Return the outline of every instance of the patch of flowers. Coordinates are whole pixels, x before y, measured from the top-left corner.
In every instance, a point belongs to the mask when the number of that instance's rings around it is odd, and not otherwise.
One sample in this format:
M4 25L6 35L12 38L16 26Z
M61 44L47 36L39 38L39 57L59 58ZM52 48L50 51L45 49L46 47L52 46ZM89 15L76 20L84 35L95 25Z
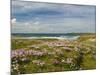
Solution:
M62 41L56 41L52 42L46 42L46 44L50 47L57 47L66 46L66 42Z
M47 54L46 51L42 51L36 50L38 51L32 50L26 50L22 49L24 50L13 50L11 53L12 62L10 63L12 63L11 70L12 74L14 71L14 73L19 74L20 73L19 66L21 64L26 64L30 62L32 62L36 64L38 66L43 67L45 64L45 62L38 60L30 61L32 60L28 58L31 56L32 57L36 57L34 56L38 57L45 56Z
M18 57L31 56L29 55L34 56L42 56L48 54L46 52L40 51L36 50L38 51L32 50L15 50L11 52L11 58Z
M54 60L53 61L54 66L55 65L59 65L60 63L60 61L56 59Z

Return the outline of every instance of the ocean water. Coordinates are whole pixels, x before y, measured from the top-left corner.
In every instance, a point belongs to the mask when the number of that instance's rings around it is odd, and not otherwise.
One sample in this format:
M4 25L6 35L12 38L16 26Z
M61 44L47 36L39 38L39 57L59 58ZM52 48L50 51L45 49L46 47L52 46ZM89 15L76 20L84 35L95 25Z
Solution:
M48 33L13 33L12 36L12 38L17 39L63 39L74 40L78 38L79 36L80 35L72 34L64 34L66 33L62 34L60 34L56 33L58 34Z

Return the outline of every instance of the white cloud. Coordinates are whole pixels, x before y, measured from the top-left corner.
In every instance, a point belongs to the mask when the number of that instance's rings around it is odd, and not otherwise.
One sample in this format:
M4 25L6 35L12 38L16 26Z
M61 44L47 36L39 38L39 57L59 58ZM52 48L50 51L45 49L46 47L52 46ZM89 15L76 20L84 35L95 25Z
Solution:
M28 26L30 24L27 22L23 25Z
M12 20L12 32L32 32L39 33L44 32L42 33L47 32L59 32L57 33L61 32L63 33L79 31L79 32L94 31L95 29L95 23L94 19L95 15L94 9L95 11L94 7L91 8L87 6L83 7L72 5L64 5L52 4L52 5L48 3L44 3L30 2L17 1L13 1L12 4L12 14L14 14L14 17ZM50 15L49 17L45 17L44 19L45 13L44 16L42 16L38 17L38 13L37 15L35 14L35 17L33 16L34 17L30 16L32 17L28 16L30 17L28 21L27 18L20 15L18 17L18 13L19 14L26 13L29 15L32 15L28 13L32 12L34 12L38 11L36 12L46 11L46 10L48 11L49 10L57 12L60 12L64 14L58 15L52 15L54 16ZM85 16L89 17L87 19L85 18L81 19L81 16L82 16L86 17ZM26 21L19 21L20 19L24 20ZM17 21L16 19L17 18L19 20ZM16 18L15 18L15 16L17 16ZM33 14L35 13L33 13L31 13ZM65 17L66 16L68 17Z
M11 20L12 24L15 24L16 22L16 18L14 18Z

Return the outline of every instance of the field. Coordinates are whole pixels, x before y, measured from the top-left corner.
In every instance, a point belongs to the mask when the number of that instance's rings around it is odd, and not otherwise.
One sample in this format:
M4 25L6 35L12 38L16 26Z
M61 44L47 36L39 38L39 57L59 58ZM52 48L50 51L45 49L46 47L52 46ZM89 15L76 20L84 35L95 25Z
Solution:
M12 75L21 74L33 73L46 72L64 71L71 71L82 70L86 70L95 69L96 67L96 39L95 34L90 34L92 35L86 34L87 35L83 34L85 35L80 35L80 37L78 39L74 40L67 40L49 39L13 39L12 37L11 42L12 49L11 54L11 71Z

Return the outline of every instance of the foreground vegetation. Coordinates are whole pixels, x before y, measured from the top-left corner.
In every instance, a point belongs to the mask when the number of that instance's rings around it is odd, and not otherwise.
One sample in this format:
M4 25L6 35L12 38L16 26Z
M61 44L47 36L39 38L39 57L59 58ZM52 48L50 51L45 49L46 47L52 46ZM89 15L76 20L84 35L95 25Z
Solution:
M12 75L20 74L33 73L42 72L46 72L63 71L67 71L84 70L95 69L96 67L96 45L95 35L91 34L93 35L81 35L78 39L74 40L67 40L49 39L13 39L12 37L12 46L11 61L12 59L11 66L11 71Z

